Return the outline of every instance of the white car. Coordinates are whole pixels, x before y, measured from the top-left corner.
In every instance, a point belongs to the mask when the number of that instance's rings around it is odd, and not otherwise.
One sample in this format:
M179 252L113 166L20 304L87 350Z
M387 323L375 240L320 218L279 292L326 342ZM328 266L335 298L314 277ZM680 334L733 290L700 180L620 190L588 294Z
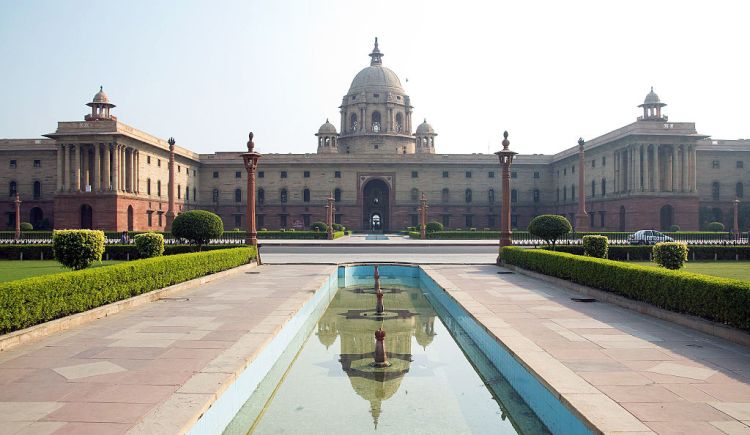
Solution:
M628 244L638 245L640 244L651 245L655 244L659 242L674 242L674 239L664 234L654 230L640 230L628 236Z

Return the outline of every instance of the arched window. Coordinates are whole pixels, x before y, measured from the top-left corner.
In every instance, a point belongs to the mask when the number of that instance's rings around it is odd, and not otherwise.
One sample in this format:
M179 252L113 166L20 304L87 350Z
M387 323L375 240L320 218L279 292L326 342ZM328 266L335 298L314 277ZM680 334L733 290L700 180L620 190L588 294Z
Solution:
M380 132L381 128L381 117L380 112L376 111L375 110L372 114L371 119L371 130L376 133Z
M235 189L234 196L234 201L238 203L242 201L242 193L241 189L237 188L239 189Z
M540 199L540 190L538 189L534 189L533 192L533 202L538 203Z
M596 187L595 180L592 180L591 183L591 196L594 197L596 196Z
M334 191L334 201L336 202L340 202L341 200L342 193L341 189L337 188Z
M146 188L147 192L147 195L151 196L151 179L149 178L147 178Z
M12 197L16 196L17 192L17 185L16 181L11 181L9 184L9 196L13 196Z
M218 203L219 201L219 190L216 188L215 187L212 191L212 200L214 203Z
M515 203L516 201L517 203L518 197L517 191L516 189L512 189L511 192L511 202Z
M306 187L303 191L303 201L307 203L308 202L310 202L310 190L307 188Z
M412 188L411 191L410 196L412 201L417 201L419 198L419 190L416 188Z
M265 194L264 189L260 188L257 192L257 202L259 205L263 205L265 200Z
M358 127L358 119L356 114L352 113L350 117L350 124L349 128L350 132L354 132L357 131Z
M488 192L488 202L491 204L495 202L495 193L494 189L489 189Z
M465 192L465 202L467 203L471 203L472 201L472 193L471 189L466 189Z
M161 197L161 181L159 180L157 180L157 196Z
M287 193L287 189L282 189L280 192L280 202L283 203L287 203L288 197Z
M603 178L601 182L601 196L606 196L606 178Z
M33 198L38 200L41 196L41 182L39 181L34 181L33 186Z
M445 203L449 202L449 189L447 188L443 188L441 194L441 199L443 203Z
M744 193L744 187L742 182L738 182L736 185L736 197L738 198L742 198Z
M712 199L717 202L720 198L720 183L717 181L712 183Z
M330 137L325 137L324 143L325 145L325 147L330 147L331 143L330 142Z
M403 129L403 117L401 113L397 113L395 119L394 131L397 133L401 133Z

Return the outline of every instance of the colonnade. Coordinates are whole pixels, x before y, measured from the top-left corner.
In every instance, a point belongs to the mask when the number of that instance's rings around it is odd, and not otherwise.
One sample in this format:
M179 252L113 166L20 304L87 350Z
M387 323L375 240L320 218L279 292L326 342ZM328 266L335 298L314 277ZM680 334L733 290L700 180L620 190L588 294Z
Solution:
M110 191L139 194L140 178L139 170L140 164L140 158L138 149L115 143L109 143L87 144L80 143L76 144L57 144L57 192L103 192Z
M695 145L675 144L633 144L615 151L614 158L615 184L614 188L616 192L623 193L652 192L693 192L697 191L696 156Z

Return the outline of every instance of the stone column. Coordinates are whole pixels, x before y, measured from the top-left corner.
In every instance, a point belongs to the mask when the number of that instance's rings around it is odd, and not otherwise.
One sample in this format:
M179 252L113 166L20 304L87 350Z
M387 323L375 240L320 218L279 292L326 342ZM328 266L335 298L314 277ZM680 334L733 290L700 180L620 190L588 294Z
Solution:
M101 191L101 161L102 163L100 145L102 144L95 143L93 148L94 154L94 182L93 191L97 192Z
M72 190L75 192L79 192L81 189L81 163L80 148L80 144L73 144L73 170L74 168L73 177L73 183Z
M642 144L637 144L635 150L636 150L634 158L635 162L635 175L634 179L635 183L635 191L640 192L643 190L642 187L643 184L641 179L642 177L642 152L643 148Z
M110 175L110 147L113 145L105 143L103 144L104 148L104 155L103 159L104 163L103 170L103 190L108 191L112 189Z
M691 193L696 191L696 159L696 152L694 146L688 146L689 170L689 189Z
M575 214L576 231L586 231L589 226L589 219L585 209L585 169L584 140L579 137L578 144L578 189L578 209L576 215Z
M63 185L64 161L64 145L59 145L58 143L57 148L57 159L56 176L57 180L56 189L57 192L63 190L64 183Z
M120 147L120 179L121 177L120 184L120 190L124 192L127 190L127 185L126 181L127 177L127 171L126 150L126 146L122 145Z
M81 149L81 153L82 161L81 165L82 169L82 190L85 191L90 184L90 159L88 145L80 145Z
M684 192L689 190L687 186L688 171L687 164L687 156L688 152L687 145L681 145L681 159L680 182L680 191Z
M139 187L140 185L140 155L139 150L136 149L135 152L135 188L134 190L137 195L140 191Z
M168 190L168 209L166 215L166 223L165 230L170 232L175 215L175 175L174 167L175 159L174 149L175 147L175 143L174 139L170 137L169 142L168 140L170 155L169 153L168 171L169 175Z
M672 150L670 163L671 165L671 170L670 174L671 182L670 191L674 192L678 189L676 189L678 177L677 170L677 145L672 145Z
M655 143L654 148L654 192L661 192L660 167L660 145Z
M111 187L114 192L118 192L120 186L119 182L120 178L119 159L119 144L113 143L111 148L112 154L112 187Z
M619 172L619 152L615 150L614 154L613 163L613 176L612 180L613 186L613 190L615 193L619 192L619 184L618 180Z
M63 145L64 155L64 162L63 185L63 191L69 192L71 188L70 175L71 177L71 167L70 150L68 145Z

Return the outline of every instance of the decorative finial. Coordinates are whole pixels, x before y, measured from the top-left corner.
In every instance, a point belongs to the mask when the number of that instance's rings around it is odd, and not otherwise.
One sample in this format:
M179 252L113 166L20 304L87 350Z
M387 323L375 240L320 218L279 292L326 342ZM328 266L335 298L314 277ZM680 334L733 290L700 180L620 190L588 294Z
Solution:
M652 85L651 88L651 92L654 92L653 87Z
M174 138L172 137L171 136L168 140L168 143L170 147L170 149L171 151L174 147L175 143L176 143Z
M100 85L100 92L103 92L103 87L104 86Z
M506 131L504 131L503 135L504 139L502 142L503 148L504 150L508 150L509 145L510 143L508 139L508 132Z
M382 59L381 59L383 55L379 50L377 37L376 36L373 51L369 55L371 58L371 66L380 65L382 64Z
M379 38L375 37L374 47L374 51L378 51L378 39Z
M249 132L249 139L247 143L248 152L253 152L254 150L254 144L253 139L254 135L253 132Z
M425 117L423 123L425 123L426 125L427 121L426 123L426 119Z
M581 138L583 137L579 137L578 144L578 145L582 147L584 144L585 143L583 139Z
M326 118L326 123L329 123L329 118Z

